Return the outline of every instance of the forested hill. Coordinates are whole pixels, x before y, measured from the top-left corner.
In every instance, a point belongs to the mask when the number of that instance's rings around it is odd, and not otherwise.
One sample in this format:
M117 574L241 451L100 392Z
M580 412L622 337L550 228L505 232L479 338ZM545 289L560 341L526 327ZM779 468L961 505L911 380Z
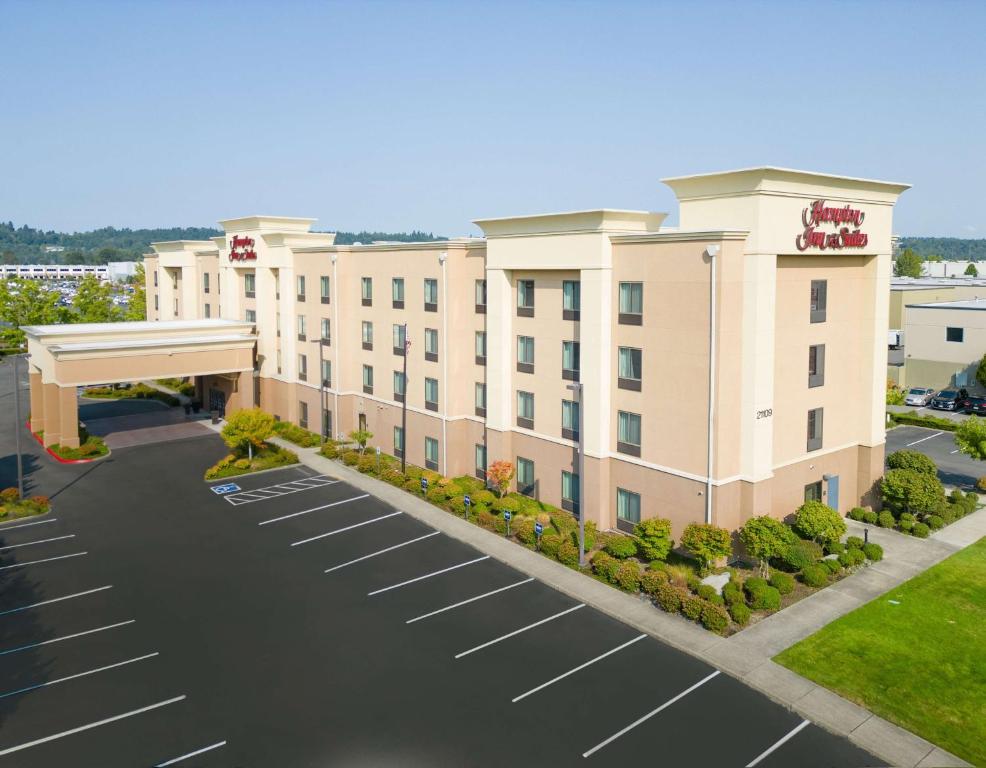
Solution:
M935 237L900 237L899 242L900 250L910 248L923 258L931 256L938 256L945 260L972 261L986 261L986 239L939 238Z
M26 226L17 227L11 222L0 222L0 262L8 264L23 263L78 263L103 264L112 261L137 260L148 251L152 242L176 240L203 240L222 235L219 229L196 227L184 227L137 229L107 227L91 231L71 234L36 229ZM336 242L340 244L365 243L378 240L409 242L439 240L443 237L415 230L409 233L359 232L338 232ZM64 251L50 251L50 247L64 248Z

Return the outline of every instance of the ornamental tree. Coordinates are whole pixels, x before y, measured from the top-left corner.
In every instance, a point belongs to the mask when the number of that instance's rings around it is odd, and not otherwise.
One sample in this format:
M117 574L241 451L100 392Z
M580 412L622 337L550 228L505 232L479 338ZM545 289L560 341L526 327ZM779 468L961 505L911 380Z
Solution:
M933 460L927 456L916 451L900 450L887 455L887 464L890 469L908 469L927 474L933 476L937 476L937 467Z
M769 560L783 555L791 544L796 538L790 528L777 519L765 515L749 519L739 531L739 537L747 552L758 559L761 576L766 579L770 577Z
M955 433L955 443L961 452L977 460L986 460L986 420L974 416L967 419L960 424Z
M921 277L922 271L922 257L910 248L905 248L896 259L894 263L894 275L900 277L912 277L916 278Z
M685 529L681 538L681 544L699 560L703 572L707 571L717 559L730 556L732 550L730 534L728 530L710 524L700 523L690 523Z
M514 466L511 462L504 460L493 461L488 468L486 473L488 481L497 492L498 496L502 497L509 486L510 481L513 479L515 472Z
M357 429L359 430L354 430L349 433L349 438L359 446L359 454L364 454L368 441L373 438L373 433L364 429Z
M881 483L881 491L884 504L898 517L903 513L916 514L931 514L941 509L945 502L944 489L938 477L910 469L893 469L887 472Z
M805 538L817 541L820 544L837 541L846 533L846 526L842 516L835 510L818 500L811 500L806 502L796 511L794 527L795 531Z
M242 452L245 448L251 461L253 448L262 448L266 439L273 433L275 421L273 416L257 408L238 410L229 417L221 432L222 438L232 450Z
M655 518L647 518L636 524L634 531L638 541L638 548L641 555L648 560L665 560L673 547L674 543L671 534L671 521L667 519Z
M965 269L964 274L968 276L978 277L978 270L975 264L970 262Z

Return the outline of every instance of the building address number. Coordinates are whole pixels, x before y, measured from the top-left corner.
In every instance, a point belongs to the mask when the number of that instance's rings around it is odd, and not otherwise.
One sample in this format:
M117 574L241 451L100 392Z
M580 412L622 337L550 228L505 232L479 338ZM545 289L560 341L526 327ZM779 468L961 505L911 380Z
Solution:
M766 408L768 409L756 410L756 420L762 419L769 418L772 416L772 408Z

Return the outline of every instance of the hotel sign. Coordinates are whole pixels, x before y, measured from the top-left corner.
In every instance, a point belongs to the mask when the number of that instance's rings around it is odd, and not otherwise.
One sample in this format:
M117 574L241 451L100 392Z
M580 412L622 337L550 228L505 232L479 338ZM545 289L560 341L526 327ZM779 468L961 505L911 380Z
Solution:
M255 243L254 238L233 236L229 241L229 259L232 261L256 260L257 256L254 249Z
M861 210L852 208L848 205L841 207L826 207L826 200L814 200L810 207L803 209L802 218L803 232L796 237L796 246L800 252L813 248L822 250L864 248L868 243L868 234L859 231L866 215ZM832 232L822 229L822 225L835 225L836 231Z

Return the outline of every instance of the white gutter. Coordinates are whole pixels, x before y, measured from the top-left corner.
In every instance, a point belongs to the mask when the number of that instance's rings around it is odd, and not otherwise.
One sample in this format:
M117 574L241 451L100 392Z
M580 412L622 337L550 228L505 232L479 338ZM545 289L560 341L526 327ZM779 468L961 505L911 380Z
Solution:
M709 257L710 265L710 297L709 362L707 446L706 509L705 522L712 525L712 502L714 446L714 428L715 376L716 348L716 257L720 250L718 245L711 245L706 248L706 253Z

